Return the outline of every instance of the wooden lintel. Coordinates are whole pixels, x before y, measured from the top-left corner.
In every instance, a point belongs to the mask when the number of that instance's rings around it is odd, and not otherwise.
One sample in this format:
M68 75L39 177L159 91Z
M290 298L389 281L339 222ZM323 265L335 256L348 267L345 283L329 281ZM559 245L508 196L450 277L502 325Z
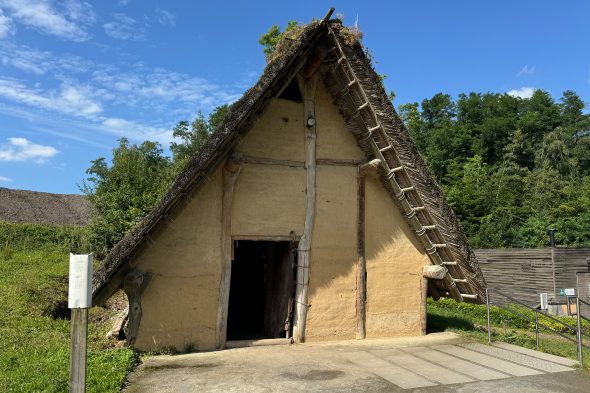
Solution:
M302 237L294 234L292 235L233 235L232 238L233 240L254 241L297 241Z

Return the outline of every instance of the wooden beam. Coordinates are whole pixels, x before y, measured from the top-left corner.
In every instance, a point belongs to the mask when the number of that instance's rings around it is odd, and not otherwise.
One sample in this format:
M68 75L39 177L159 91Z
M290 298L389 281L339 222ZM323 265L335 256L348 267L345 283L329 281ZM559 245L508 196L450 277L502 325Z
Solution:
M355 167L361 164L362 161L359 160L343 159L321 158L316 160L316 165L347 166L351 166Z
M356 295L357 339L366 339L366 314L367 272L366 268L365 247L365 178L363 169L359 166L357 177L357 262Z
M150 277L149 274L135 270L131 270L125 277L123 283L123 289L128 299L128 314L127 337L127 343L129 346L133 346L138 334L140 324L142 315L141 299L141 295L148 283Z
M306 204L306 211L303 234L298 245L298 255L296 281L295 303L296 307L294 316L293 337L295 342L304 342L305 336L306 319L308 308L308 294L310 271L310 259L311 243L315 216L316 194L316 137L315 94L318 74L316 73L306 79L299 74L297 76L300 89L302 93L304 106L304 122L306 141L306 167L307 171L306 190L307 197Z
M292 235L233 235L232 238L233 240L256 241L297 241L302 237L293 233Z
M294 167L304 167L305 165L304 161L281 160L263 157L257 157L241 155L236 155L231 157L231 162L236 163L250 164L271 165L283 166Z
M222 230L221 246L222 250L222 267L219 291L218 310L216 328L216 346L219 350L225 347L227 332L227 322L229 302L229 294L231 279L232 246L231 225L231 211L233 200L233 193L235 182L240 172L242 167L234 162L228 161L223 169L223 175L222 216L221 220Z

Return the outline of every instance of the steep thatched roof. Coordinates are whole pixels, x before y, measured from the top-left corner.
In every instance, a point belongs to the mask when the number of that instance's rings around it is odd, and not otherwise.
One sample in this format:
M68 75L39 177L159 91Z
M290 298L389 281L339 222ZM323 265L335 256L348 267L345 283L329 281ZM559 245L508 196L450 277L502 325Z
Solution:
M201 151L195 154L158 205L112 249L95 275L93 284L96 304L100 304L120 287L123 277L131 268L129 263L134 254L150 240L150 234L164 222L173 210L183 205L200 186L211 172L225 159L239 140L298 72L312 63L321 68L321 74L349 127L368 159L378 158L383 162L380 171L382 181L400 210L406 215L408 222L424 245L434 264L445 263L448 272L444 280L434 280L430 288L432 296L451 296L459 300L483 301L485 282L456 217L446 201L440 188L430 174L408 133L388 98L380 79L373 69L362 46L338 20L328 22L313 22L301 31L298 37L281 46L281 53L275 56L255 85L233 104L225 122L213 135ZM382 168L397 168L388 173ZM382 131L374 132L376 126Z
M65 194L57 194L4 188L0 188L0 221L57 225L78 225L83 226L89 224L92 213L92 208L87 198L81 195Z

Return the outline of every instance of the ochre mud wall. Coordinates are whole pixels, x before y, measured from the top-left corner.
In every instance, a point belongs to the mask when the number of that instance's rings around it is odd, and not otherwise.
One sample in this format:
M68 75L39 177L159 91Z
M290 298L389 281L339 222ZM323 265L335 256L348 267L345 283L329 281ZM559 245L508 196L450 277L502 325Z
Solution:
M141 350L170 347L174 347L181 350L190 344L201 350L214 348L221 263L221 192L222 176L220 167L205 185L193 195L192 201L183 209L176 212L168 224L153 237L153 244L146 247L135 259L136 269L150 273L152 277L141 298L143 312L135 347Z
M137 269L151 274L152 278L141 298L143 314L136 343L138 349L173 347L180 349L192 344L201 350L214 348L221 268L221 243L222 175L220 166L205 185L195 192L190 203L176 213L170 222L154 236L152 245L144 248L134 260ZM320 163L317 168L316 215L312 241L308 316L306 334L307 340L348 339L356 337L357 199L357 167L351 161L362 162L365 158L323 85L319 83L316 95L317 159L349 160L345 165ZM231 213L231 233L233 237L248 236L287 236L292 232L301 237L305 219L306 199L305 139L303 123L303 104L279 99L273 103L236 148L237 157L244 158L241 171L235 183ZM421 267L429 262L390 197L377 178L368 176L366 180L366 252L368 279L367 300L367 337L420 334L425 311L422 289ZM283 160L282 164L254 162L250 158Z

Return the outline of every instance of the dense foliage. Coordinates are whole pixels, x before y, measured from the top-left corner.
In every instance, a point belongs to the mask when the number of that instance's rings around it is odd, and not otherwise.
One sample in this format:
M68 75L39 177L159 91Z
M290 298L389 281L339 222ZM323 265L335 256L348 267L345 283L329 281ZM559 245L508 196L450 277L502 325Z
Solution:
M125 138L119 139L119 144L113 151L110 166L104 156L92 161L92 165L86 172L89 176L80 188L89 198L95 210L95 214L90 227L90 239L93 250L98 257L102 257L142 218L146 215L161 198L177 175L185 165L190 156L202 148L212 132L220 126L228 111L228 105L216 107L207 120L200 112L191 124L187 121L180 121L173 130L173 136L177 139L169 145L173 158L166 156L160 144L156 142L146 141L140 144L132 144Z
M455 101L448 95L440 93L421 102L401 105L399 111L431 170L443 188L448 199L466 231L472 246L481 248L546 246L548 242L547 228L557 228L557 243L572 246L590 245L590 115L584 113L585 103L572 91L565 91L559 102L555 102L547 92L537 89L530 98L518 98L507 94L481 93L461 94Z

